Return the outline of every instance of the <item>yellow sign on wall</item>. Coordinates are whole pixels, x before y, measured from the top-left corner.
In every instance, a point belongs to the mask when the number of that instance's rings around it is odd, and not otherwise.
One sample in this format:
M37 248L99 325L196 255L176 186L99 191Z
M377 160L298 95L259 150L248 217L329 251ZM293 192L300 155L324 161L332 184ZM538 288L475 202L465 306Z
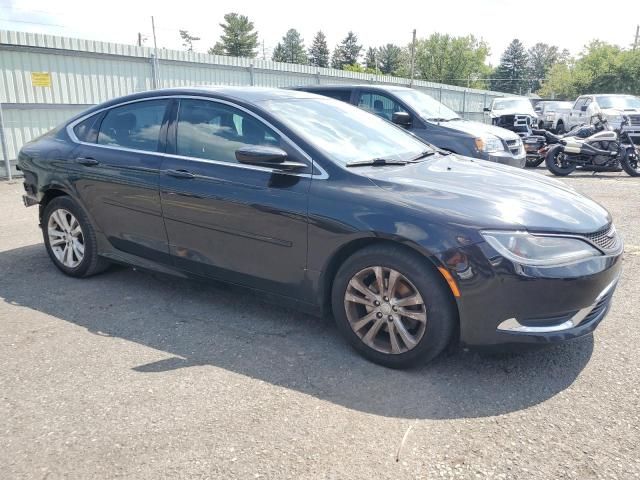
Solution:
M31 77L32 85L36 87L51 87L51 74L48 72L31 72Z

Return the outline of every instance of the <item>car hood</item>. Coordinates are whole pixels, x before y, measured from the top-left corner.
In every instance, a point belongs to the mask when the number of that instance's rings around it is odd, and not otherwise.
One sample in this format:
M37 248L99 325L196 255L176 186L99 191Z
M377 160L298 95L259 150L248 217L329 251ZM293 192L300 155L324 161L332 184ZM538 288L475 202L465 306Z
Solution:
M605 114L610 116L625 115L635 115L640 114L640 109L627 109L623 110L611 108L609 109L601 109L600 111Z
M487 135L493 135L504 140L515 140L520 138L517 134L508 130L503 128L474 121L460 120L451 120L453 121L444 122L439 125L449 128L479 137Z
M559 181L538 174L499 164L450 154L399 167L372 167L358 173L366 175L379 187L393 194L395 200L419 209L425 209L449 223L485 228L523 229L533 232L590 233L600 230L612 222L609 213L600 205Z

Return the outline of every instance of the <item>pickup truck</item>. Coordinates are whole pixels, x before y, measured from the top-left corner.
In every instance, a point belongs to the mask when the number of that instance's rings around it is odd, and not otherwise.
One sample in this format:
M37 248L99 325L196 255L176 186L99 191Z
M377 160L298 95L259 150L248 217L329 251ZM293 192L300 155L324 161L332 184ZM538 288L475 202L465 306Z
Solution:
M581 95L575 102L570 112L563 118L562 131L560 122L557 128L559 134L576 126L584 124L590 124L594 116L599 113L606 117L610 126L615 129L619 129L625 115L630 116L630 124L627 128L631 130L636 131L640 134L640 98L631 95L613 94L600 94L596 95Z
M566 116L571 110L573 105L571 102L551 100L545 100L539 102L533 107L538 116L538 128L557 132L558 125L566 125Z

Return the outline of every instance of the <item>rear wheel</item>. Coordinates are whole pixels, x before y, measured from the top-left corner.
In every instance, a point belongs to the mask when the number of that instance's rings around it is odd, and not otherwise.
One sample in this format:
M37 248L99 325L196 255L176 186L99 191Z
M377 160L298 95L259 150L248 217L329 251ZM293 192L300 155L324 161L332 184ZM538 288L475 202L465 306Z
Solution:
M547 167L555 176L565 176L570 174L576 169L576 165L568 161L562 145L557 145L549 149L546 156L545 161Z
M108 267L109 263L97 255L97 244L95 232L87 216L80 206L69 197L63 196L54 198L44 209L42 222L44 242L48 253L53 262L61 271L70 276L77 277L85 277L98 273Z
M636 176L640 176L640 149L637 145L632 148L630 147L623 155L620 161L621 166L628 175L636 177Z
M391 368L404 368L429 361L442 352L451 338L457 319L450 291L444 286L441 279L424 261L419 255L401 248L387 245L379 245L366 248L353 254L338 271L332 289L332 302L333 312L339 329L353 347L369 360Z

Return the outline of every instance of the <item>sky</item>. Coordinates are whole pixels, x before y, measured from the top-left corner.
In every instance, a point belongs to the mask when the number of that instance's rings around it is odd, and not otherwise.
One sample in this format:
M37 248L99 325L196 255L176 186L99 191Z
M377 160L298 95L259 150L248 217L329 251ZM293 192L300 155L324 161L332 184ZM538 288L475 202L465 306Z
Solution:
M401 2L323 0L319 2L248 0L214 0L206 1L182 0L175 2L120 0L97 1L77 0L0 0L0 29L26 31L130 44L136 43L139 31L147 39L145 45L153 46L151 16L155 16L157 44L159 48L182 49L178 29L185 29L202 39L194 45L196 51L206 52L218 39L222 31L219 25L225 13L236 12L249 16L259 33L261 58L263 40L267 59L277 43L289 28L297 28L308 47L316 31L322 30L326 35L331 49L344 38L350 29L358 35L360 43L366 47L392 43L406 46L411 40L412 30L416 28L418 39L435 32L462 35L472 34L488 43L491 50L489 62L495 66L499 61L501 53L513 38L519 38L527 48L540 41L568 49L572 54L577 55L589 41L595 38L625 47L632 44L640 17L640 0L624 0L617 2L614 13L602 20L587 3L568 0L562 2L545 0L528 1L498 0L405 1Z

